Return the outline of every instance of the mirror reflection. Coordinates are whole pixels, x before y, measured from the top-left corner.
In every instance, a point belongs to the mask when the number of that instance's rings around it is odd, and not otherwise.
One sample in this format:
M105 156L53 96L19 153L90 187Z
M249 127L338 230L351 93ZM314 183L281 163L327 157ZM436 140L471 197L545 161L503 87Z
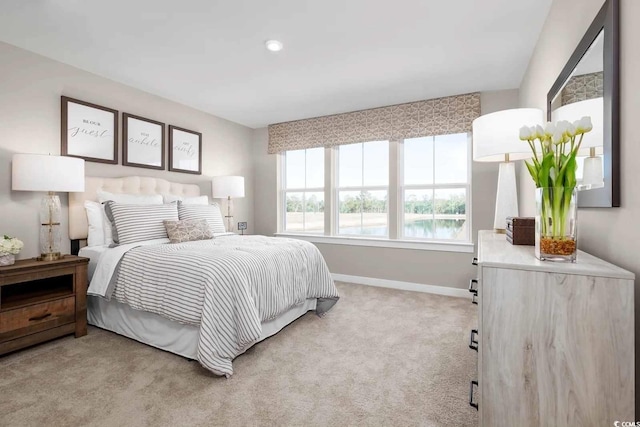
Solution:
M593 124L593 130L584 136L577 160L578 166L576 177L578 181L578 191L600 188L604 186L603 172L604 118L604 30L598 35L562 87L551 101L551 121L564 120L572 122L586 116L590 116Z

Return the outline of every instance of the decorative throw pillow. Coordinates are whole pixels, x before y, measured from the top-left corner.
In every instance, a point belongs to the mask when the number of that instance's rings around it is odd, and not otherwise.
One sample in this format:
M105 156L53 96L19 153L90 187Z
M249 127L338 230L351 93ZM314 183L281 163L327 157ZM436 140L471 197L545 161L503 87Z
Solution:
M212 233L225 233L226 231L222 215L218 204L214 203L210 205L188 205L178 202L179 219L182 220L206 219Z
M167 238L167 233L163 221L165 220L178 221L178 210L176 204L146 205L132 205L117 203L109 200L105 205L106 214L114 225L113 234L114 245L125 244L154 239Z
M198 219L194 220L171 221L167 220L163 221L166 230L171 243L179 243L200 240L212 239L214 237L206 220L207 219Z

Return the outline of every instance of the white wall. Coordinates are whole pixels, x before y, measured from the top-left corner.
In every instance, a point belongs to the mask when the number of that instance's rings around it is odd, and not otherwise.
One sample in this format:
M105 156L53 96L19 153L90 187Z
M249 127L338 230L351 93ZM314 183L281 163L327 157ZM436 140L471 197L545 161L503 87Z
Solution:
M211 176L232 174L246 176L246 198L235 201L236 221L249 221L250 231L253 227L253 199L252 130L248 128L168 100L0 42L0 233L18 237L26 243L19 259L38 255L38 215L41 193L11 191L11 158L14 153L60 154L60 96L64 95L193 130L203 133L203 172L201 176L171 172L86 162L86 175L116 177L135 175L160 177L171 181L200 184L202 194L211 194ZM63 205L63 250L69 252L67 226L67 194L60 194ZM121 162L122 156L120 144L119 157Z
M474 276L475 271L471 264L472 254L447 252L324 244L317 244L325 259L332 273L441 286L460 288L468 287L468 280ZM256 232L260 234L271 235L277 231L277 188L276 179L277 155L267 155L268 133L266 128L254 130L255 197L256 219ZM498 166L494 163L472 163L472 218L474 243L479 229L492 229ZM507 90L481 93L481 106L482 114L517 107L518 97L518 90Z
M636 0L621 0L621 61L620 65L621 113L621 208L580 209L578 215L578 244L581 249L634 272L636 276L640 275L638 248L640 241L640 226L637 221L640 216L640 195L637 169L640 157L640 141L637 123L640 116L640 52L638 45L640 34L637 19L640 15L640 3ZM520 93L520 105L524 107L538 107L546 110L546 94L602 5L604 0L554 0L550 12L522 83ZM534 214L533 186L525 168L521 168L520 207L528 214ZM640 297L636 279L635 305L636 333L636 396L640 395L640 351L638 345L640 341L640 314L638 310ZM640 405L636 404L636 413L640 413Z

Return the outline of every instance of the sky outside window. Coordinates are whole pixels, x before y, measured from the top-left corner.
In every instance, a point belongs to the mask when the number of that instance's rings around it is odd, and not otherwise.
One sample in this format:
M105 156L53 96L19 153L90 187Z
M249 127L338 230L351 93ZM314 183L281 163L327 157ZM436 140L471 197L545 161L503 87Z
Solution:
M339 187L385 186L388 185L389 171L389 146L387 141L376 141L372 142L343 145L339 146L339 157L338 161L339 167Z

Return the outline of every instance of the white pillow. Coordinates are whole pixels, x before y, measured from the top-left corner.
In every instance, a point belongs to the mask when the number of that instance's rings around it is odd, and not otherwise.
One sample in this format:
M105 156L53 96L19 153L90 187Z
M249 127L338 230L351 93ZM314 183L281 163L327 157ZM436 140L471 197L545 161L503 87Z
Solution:
M194 197L185 197L173 195L163 195L164 203L171 203L179 201L184 204L191 205L209 205L209 200L207 195L200 196Z
M136 194L114 193L106 192L102 190L98 190L97 193L98 202L103 203L110 200L117 203L126 204L148 205L155 204L163 204L163 200L162 195L150 195Z
M88 229L87 246L100 246L105 244L104 235L104 217L105 219L104 207L99 203L85 200L84 205L86 211L88 223Z
M104 202L111 200L117 203L124 204L149 205L163 204L163 200L162 195L144 195L120 193L114 193L106 192L98 189L97 194L98 201L103 205L103 221L104 243L102 244L110 245L114 243L113 236L113 225L107 216L104 210Z
M110 245L114 243L113 236L113 224L106 215L105 206L106 205L102 204L103 229L104 245Z

